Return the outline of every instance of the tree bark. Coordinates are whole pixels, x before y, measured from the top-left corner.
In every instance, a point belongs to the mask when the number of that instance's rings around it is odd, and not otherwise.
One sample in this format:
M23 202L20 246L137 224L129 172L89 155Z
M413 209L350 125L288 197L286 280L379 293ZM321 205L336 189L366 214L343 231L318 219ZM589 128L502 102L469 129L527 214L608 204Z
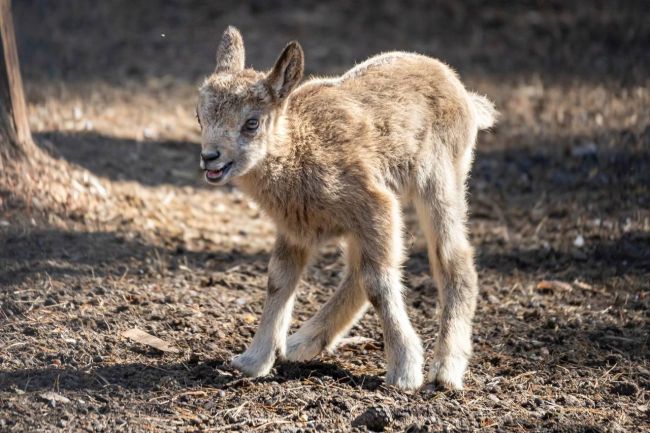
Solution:
M34 148L29 126L21 76L20 71L12 16L10 0L0 0L0 37L1 41L0 48L0 169L4 159L29 155Z

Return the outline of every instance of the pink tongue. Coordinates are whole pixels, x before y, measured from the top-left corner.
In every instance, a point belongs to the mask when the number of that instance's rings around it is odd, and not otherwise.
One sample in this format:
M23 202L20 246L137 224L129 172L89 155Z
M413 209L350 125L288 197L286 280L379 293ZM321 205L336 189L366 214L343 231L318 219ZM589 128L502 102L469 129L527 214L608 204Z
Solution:
M208 170L207 175L208 173L208 177L212 178L216 178L220 176L221 171Z

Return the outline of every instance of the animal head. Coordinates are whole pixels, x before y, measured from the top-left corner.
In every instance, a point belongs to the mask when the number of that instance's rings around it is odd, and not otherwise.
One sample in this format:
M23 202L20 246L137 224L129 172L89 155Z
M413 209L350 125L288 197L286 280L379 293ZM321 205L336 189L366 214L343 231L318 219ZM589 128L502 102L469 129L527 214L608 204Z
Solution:
M244 43L239 31L231 26L226 29L217 50L215 72L205 80L199 90L199 99L197 109L197 118L201 127L202 145L200 166L205 172L206 181L215 184L224 184L230 179L244 175L264 159L268 151L282 131L282 112L286 99L302 78L304 66L302 47L296 42L291 42L283 50L272 69L267 72L260 72L244 67L245 59Z

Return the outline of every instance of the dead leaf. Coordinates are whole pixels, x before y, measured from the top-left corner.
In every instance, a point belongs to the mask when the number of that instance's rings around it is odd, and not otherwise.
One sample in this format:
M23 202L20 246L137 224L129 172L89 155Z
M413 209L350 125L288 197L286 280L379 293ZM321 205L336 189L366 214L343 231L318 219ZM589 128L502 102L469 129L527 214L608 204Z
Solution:
M253 315L249 313L246 313L242 318L244 322L248 324L252 324L256 322L256 317Z
M39 394L39 397L48 402L53 406L56 406L56 403L64 403L62 404L70 403L70 400L66 397L62 395L55 392L51 391Z
M371 346L375 347L378 346L378 342L371 338L359 336L353 336L349 337L345 337L340 340L337 346L339 348L346 346L358 346L362 348L366 348L367 346Z
M557 280L542 280L537 284L536 288L539 290L554 290L565 291L569 292L573 290L571 284Z
M573 284L577 286L579 288L585 290L592 290L593 288L593 286L587 283L577 280L575 280Z
M121 335L132 340L138 343L146 345L154 348L164 352L173 353L177 353L180 351L176 348L170 346L170 344L159 338L149 334L137 328L133 328L123 332Z

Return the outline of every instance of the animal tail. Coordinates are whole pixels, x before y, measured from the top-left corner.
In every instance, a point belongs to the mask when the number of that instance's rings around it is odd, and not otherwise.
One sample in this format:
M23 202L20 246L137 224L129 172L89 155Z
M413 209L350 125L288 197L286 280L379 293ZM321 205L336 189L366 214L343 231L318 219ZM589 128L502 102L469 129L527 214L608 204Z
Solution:
M481 130L487 129L491 127L495 124L499 114L494 105L490 100L485 97L469 91L469 94L475 114L478 127Z

